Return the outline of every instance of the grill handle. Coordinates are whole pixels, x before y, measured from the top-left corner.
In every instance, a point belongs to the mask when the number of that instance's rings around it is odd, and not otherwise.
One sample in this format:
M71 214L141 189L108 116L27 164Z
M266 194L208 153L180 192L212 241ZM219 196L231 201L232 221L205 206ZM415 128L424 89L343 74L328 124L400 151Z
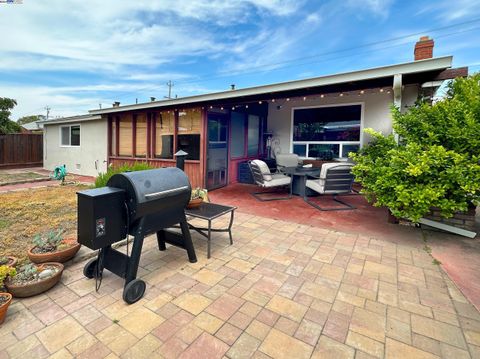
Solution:
M145 198L148 200L150 200L160 198L167 197L176 193L184 191L185 189L189 189L189 187L188 186L184 186L182 187L176 188L168 190L156 192L154 193L145 194Z

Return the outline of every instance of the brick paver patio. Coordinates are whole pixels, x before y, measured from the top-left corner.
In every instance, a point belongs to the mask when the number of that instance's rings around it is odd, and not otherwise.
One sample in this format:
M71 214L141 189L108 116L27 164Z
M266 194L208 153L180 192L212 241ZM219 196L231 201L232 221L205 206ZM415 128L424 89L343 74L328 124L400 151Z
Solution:
M154 238L148 238L145 243L139 274L148 283L145 297L130 307L121 300L123 281L106 271L100 291L96 294L94 281L83 278L81 262L66 268L61 284L45 294L24 300L14 300L6 321L0 328L0 358L41 358L51 356L57 358L174 358L269 358L476 358L480 357L480 315L422 248L417 245L388 242L388 238L373 238L239 213L234 224L234 246L229 246L226 234L214 234L212 258L207 261L205 241L194 235L198 263L190 264L184 251L170 246L166 252L158 252Z

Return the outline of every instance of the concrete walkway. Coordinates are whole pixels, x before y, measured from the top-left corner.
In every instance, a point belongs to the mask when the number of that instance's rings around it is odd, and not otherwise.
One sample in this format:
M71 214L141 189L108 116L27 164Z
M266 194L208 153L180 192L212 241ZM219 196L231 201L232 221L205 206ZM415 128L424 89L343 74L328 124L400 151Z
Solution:
M76 357L81 358L270 358L480 358L480 314L456 287L427 252L411 241L390 241L389 237L346 233L238 212L234 227L234 245L229 246L226 234L215 234L211 260L206 260L206 242L195 235L194 242L199 260L197 264L190 264L184 251L170 246L166 252L158 252L154 238L147 238L141 262L140 276L147 282L147 293L141 301L129 306L121 300L123 282L106 271L100 291L96 294L94 281L82 277L83 262L67 268L60 284L45 294L28 299L14 301L4 324L0 328L0 358Z

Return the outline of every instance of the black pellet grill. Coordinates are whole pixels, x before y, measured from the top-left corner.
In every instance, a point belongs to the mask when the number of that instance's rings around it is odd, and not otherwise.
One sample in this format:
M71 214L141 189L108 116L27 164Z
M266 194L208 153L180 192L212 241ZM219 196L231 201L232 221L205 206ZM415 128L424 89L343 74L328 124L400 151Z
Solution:
M159 249L164 252L167 243L183 248L187 251L189 261L193 263L197 261L184 210L190 199L191 186L187 177L183 171L177 168L158 169L117 174L111 177L106 187L78 192L78 242L94 250L100 249L98 256L88 262L84 268L84 275L89 278L101 278L104 268L125 279L123 298L129 304L136 302L143 296L146 286L144 282L136 277L145 235L156 233ZM125 254L112 248L112 244L126 238L128 234L134 236L131 254ZM181 233L171 231L167 228L180 225Z

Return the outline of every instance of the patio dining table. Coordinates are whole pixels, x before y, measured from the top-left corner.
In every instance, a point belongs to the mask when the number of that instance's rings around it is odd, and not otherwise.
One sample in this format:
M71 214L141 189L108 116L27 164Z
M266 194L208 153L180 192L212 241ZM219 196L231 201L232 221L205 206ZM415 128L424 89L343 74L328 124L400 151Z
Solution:
M310 196L316 195L317 193L305 187L306 176L320 176L320 168L312 167L305 167L299 166L297 167L287 167L283 169L284 173L292 177L292 194L304 197L305 193Z

